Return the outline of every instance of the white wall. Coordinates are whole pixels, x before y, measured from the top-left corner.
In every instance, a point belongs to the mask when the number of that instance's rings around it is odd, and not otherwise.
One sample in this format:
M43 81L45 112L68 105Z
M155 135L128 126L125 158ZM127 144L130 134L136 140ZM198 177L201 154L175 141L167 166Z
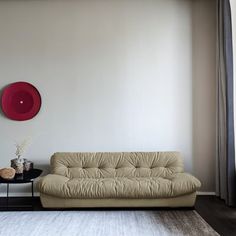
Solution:
M234 0L230 0L231 4L231 8L232 20L233 38L233 42L234 58L234 69L235 73L234 73L236 76L236 1Z
M34 162L36 166L47 169L51 153L58 151L141 151L178 150L183 153L187 172L193 172L193 162L193 158L200 158L193 151L193 96L192 81L193 77L192 62L192 22L193 18L192 1L188 0L141 0L107 1L103 0L79 1L54 1L0 1L0 89L12 82L23 80L33 83L41 93L43 101L42 108L38 116L33 120L22 122L11 121L0 115L0 157L0 166L9 166L9 160L14 157L14 140L19 140L29 135L33 137L33 143L26 156ZM198 169L194 171L199 178L215 178L204 171L199 174ZM214 105L211 100L203 109L208 115L211 111L206 109ZM212 148L204 144L205 154L213 152ZM212 180L203 189L212 191ZM212 82L212 78L205 76L208 86ZM209 8L209 17L213 16Z

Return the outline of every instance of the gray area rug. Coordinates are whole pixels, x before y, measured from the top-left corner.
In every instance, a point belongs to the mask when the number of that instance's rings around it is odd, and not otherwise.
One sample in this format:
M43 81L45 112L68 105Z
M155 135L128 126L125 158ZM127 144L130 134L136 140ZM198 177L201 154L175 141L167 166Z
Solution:
M151 210L133 211L129 210L125 211L105 211L52 211L30 212L0 212L0 235L9 236L22 236L26 235L35 236L113 236L165 236L174 235L209 236L218 235L201 217L196 211L179 211L175 210L171 211L149 211Z

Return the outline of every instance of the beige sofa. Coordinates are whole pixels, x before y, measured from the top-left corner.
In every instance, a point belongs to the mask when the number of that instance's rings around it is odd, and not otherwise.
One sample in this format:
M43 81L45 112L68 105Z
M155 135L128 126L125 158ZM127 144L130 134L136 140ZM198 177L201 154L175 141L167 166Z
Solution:
M201 185L198 179L189 174L184 173L183 161L179 152L133 152L111 153L100 152L102 153L55 153L51 158L51 174L44 177L38 182L38 188L40 192L40 197L43 207L48 208L63 208L86 207L190 207L194 206L196 195L196 191Z

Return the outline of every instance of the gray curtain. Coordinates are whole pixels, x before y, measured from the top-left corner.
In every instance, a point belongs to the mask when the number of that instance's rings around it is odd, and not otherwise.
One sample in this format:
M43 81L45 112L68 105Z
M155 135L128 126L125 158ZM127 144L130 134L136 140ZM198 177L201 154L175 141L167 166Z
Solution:
M233 56L232 33L231 10L229 0L218 0L217 5L217 76L217 145L217 150L216 185L216 192L218 196L225 200L228 205L232 206L236 206L236 182L235 159L234 134L234 93L233 89L234 85L233 76Z

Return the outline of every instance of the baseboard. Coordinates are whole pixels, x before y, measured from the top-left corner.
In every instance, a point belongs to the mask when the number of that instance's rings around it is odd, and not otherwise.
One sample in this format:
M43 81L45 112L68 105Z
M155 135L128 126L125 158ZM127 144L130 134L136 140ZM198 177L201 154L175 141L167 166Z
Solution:
M9 197L30 197L31 195L31 193L23 192L25 193L15 192L11 192L13 193L9 193ZM210 195L214 196L217 194L214 192L204 192L201 191L197 192L197 195ZM2 192L4 193L0 193L0 197L6 197L6 193ZM39 196L39 192L35 192L34 195L34 196L38 197Z
M9 192L9 197L30 197L33 195L30 193L25 193L27 192L22 193L16 192ZM6 192L2 192L4 193L0 193L0 197L6 197ZM34 195L35 197L39 197L39 193L37 192L35 192Z
M204 192L201 191L197 192L197 195L210 195L214 196L217 194L214 192Z

